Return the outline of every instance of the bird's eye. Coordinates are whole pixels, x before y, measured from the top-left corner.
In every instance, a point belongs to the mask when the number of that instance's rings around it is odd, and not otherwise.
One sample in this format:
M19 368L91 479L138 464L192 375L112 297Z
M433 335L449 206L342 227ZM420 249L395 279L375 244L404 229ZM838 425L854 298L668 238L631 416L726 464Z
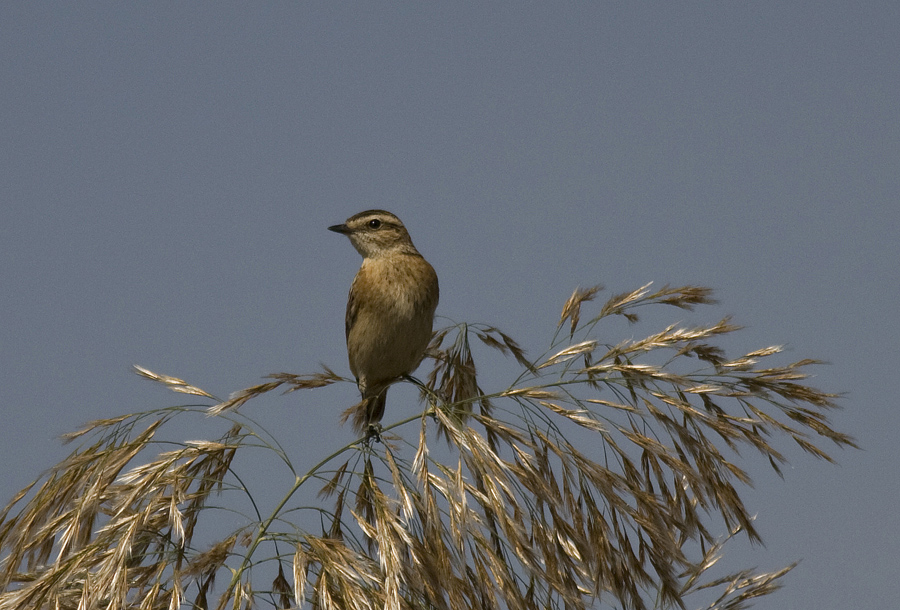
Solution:
M368 226L373 229L376 229L380 227L382 223L379 219L373 219L368 222Z

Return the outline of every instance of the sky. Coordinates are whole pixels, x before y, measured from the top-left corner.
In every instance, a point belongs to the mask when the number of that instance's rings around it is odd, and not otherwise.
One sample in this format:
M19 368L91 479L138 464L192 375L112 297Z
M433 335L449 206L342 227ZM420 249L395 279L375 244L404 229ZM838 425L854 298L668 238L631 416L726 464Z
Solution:
M89 420L173 404L182 399L131 373L132 363L182 378L222 397L274 372L313 373L322 362L347 376L342 310L359 258L347 241L325 229L364 209L381 208L397 213L441 279L440 317L498 325L536 356L546 350L564 302L575 287L603 283L609 295L646 284L698 284L714 288L720 304L688 317L713 321L726 314L746 327L728 346L736 352L784 343L789 361L812 357L831 363L815 369L814 386L844 394L834 425L855 437L863 450L835 450L838 466L822 463L782 442L791 462L782 479L758 464L746 500L767 545L736 549L735 566L775 569L799 559L783 590L755 604L755 609L885 608L895 604L900 541L896 376L900 283L900 3L822 2L324 3L3 3L0 8L0 366L2 502L68 453L57 437ZM272 420L301 462L353 437L336 419L357 390L347 383L311 399L292 394L251 413Z

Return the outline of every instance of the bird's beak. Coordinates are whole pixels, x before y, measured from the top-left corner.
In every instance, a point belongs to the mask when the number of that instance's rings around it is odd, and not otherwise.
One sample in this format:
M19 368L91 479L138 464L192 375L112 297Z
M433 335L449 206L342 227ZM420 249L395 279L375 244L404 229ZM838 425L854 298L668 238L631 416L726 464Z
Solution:
M351 233L351 229L345 224L341 224L337 225L329 226L328 230L346 235L348 235Z

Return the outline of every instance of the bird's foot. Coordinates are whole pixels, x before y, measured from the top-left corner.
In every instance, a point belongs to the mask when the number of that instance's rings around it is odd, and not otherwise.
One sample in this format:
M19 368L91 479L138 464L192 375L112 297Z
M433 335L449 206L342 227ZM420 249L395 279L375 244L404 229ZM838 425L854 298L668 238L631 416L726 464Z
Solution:
M379 423L373 423L368 425L365 443L368 446L371 442L382 443L383 441L381 434L383 429L382 425Z

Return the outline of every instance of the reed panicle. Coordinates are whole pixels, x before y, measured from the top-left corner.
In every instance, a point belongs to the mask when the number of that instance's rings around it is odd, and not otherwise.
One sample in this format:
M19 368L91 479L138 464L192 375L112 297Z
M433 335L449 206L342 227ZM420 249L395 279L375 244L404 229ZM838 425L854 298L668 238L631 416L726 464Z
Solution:
M179 392L210 400L210 404L156 410L97 421L65 438L82 443L71 455L15 497L0 515L0 610L30 608L109 609L303 607L330 609L509 609L622 607L634 610L689 607L692 599L707 598L709 610L742 608L777 589L792 566L762 574L743 569L723 577L710 576L732 537L762 540L740 495L752 479L740 459L745 449L761 455L778 472L785 459L783 441L792 442L819 459L833 460L822 444L855 447L853 439L830 426L828 415L839 397L807 385L812 360L778 364L781 348L774 345L729 358L715 341L740 329L727 319L695 327L671 325L640 338L611 343L603 334L604 321L614 316L638 323L638 308L665 305L687 310L713 302L708 288L646 286L614 296L589 313L602 288L577 289L564 304L554 339L545 354L533 359L510 337L492 325L460 324L437 331L428 351L431 369L419 385L422 412L338 449L306 469L296 469L281 444L246 414L248 402L275 389L309 390L347 381L326 367L311 375L278 374L223 401L185 381L137 367L138 374ZM263 447L294 472L274 506L265 508L255 499L235 457ZM178 419L198 414L215 415L230 422L228 430L212 439L164 443L157 438ZM479 376L483 347L514 358L522 373L507 387L485 389ZM224 512L240 517L238 526L220 527ZM238 509L241 497L251 510Z

